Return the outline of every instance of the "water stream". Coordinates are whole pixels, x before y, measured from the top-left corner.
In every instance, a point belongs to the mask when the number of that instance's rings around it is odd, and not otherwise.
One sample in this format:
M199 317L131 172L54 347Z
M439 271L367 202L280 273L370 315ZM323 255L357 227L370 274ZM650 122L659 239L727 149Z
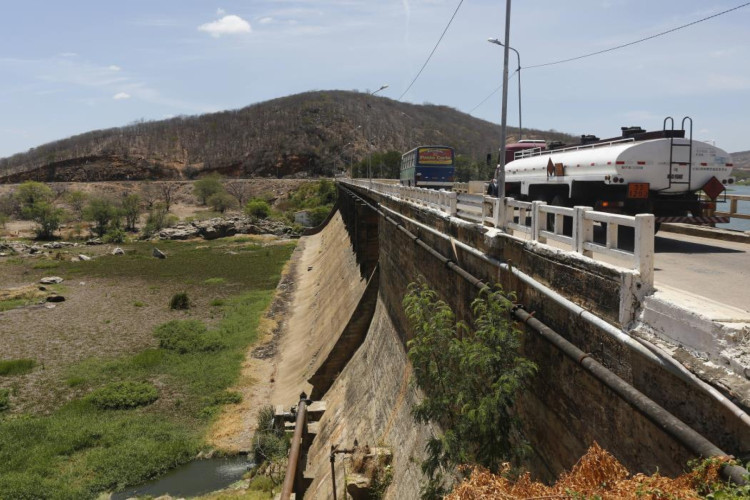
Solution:
M155 497L168 494L174 497L189 497L201 495L224 488L239 480L252 464L246 455L238 456L195 460L175 469L160 477L138 486L113 494L111 500L123 500L134 497L148 495Z

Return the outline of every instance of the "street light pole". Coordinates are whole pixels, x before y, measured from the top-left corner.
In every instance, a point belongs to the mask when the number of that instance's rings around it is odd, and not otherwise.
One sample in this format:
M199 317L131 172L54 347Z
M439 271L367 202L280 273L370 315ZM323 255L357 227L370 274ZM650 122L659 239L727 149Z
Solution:
M505 198L505 166L506 144L507 122L507 97L509 46L510 17L511 9L511 0L506 0L506 17L505 30L504 55L503 78L502 106L501 119L501 137L500 154L498 170L496 174L498 187L498 198Z
M368 142L367 146L368 152L368 174L370 189L372 188L372 179L371 156L371 136L372 134L369 113L368 114ZM384 84L378 89L370 93L371 96L389 87L389 84ZM369 103L368 108L369 110Z
M519 140L522 139L522 111L521 102L522 104L521 95L521 68L520 55L518 51L512 47L509 47L510 50L514 51L517 57L518 63L517 71L518 77L518 96L519 118ZM490 38L487 40L491 43L499 45L504 47L504 44L498 40L494 38Z

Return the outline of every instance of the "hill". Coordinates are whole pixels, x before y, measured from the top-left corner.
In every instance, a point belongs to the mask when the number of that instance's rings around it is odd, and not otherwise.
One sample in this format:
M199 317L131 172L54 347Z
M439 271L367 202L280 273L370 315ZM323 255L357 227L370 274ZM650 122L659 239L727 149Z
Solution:
M19 182L27 180L80 182L153 179L187 179L214 172L231 177L284 177L329 176L364 158L368 151L368 137L372 142L372 151L405 151L423 144L443 144L453 146L458 153L482 162L488 152L496 153L499 146L500 127L445 106L408 104L364 93L344 91L316 91L275 99L236 110L149 122L138 122L123 127L94 131L46 144L0 160L0 182ZM574 142L573 137L563 133L526 130L523 137ZM517 128L509 128L509 138L518 133Z
M750 151L743 151L739 152L731 153L732 161L735 168L744 169L750 169Z

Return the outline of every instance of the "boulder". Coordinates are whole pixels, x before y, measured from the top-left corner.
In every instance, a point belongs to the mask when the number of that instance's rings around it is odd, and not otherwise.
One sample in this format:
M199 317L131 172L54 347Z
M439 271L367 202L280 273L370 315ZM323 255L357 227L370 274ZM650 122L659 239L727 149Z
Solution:
M55 303L63 302L66 300L64 296L58 295L51 295L46 298L47 303L48 302Z
M113 249L111 253L113 255L124 255L125 253L123 249L119 247L117 247Z
M52 277L43 277L40 281L41 284L58 284L64 281L61 277L54 276L50 276Z
M99 245L103 244L103 241L100 239L102 238L93 238L88 240L84 243L87 245Z
M166 259L166 254L165 254L157 248L154 247L153 251L152 252L153 257L160 259Z
M81 261L90 261L91 259L92 258L88 256L83 254L80 254L76 257Z

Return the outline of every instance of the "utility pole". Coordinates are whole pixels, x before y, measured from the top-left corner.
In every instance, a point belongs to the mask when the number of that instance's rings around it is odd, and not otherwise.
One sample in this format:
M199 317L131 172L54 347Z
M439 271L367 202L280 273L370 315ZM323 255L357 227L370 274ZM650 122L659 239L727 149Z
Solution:
M498 170L496 174L498 187L498 198L505 198L505 167L506 145L507 121L507 98L508 76L508 66L510 39L510 26L511 0L506 0L505 38L504 47L503 81L501 121L501 137L500 154Z

